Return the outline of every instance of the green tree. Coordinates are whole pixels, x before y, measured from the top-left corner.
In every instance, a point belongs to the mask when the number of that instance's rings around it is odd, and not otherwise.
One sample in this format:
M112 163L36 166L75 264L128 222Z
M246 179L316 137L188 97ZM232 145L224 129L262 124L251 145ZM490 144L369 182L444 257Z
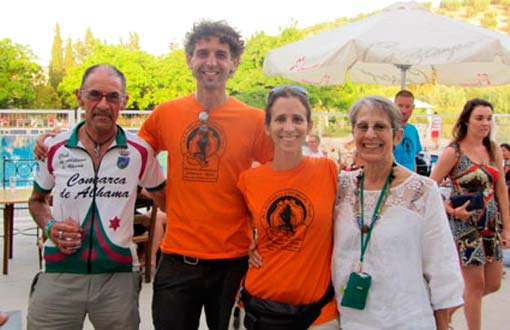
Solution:
M133 51L137 51L141 49L139 43L140 39L138 34L135 32L129 32L129 38L127 43L124 43L121 37L120 43L123 47L129 50Z
M272 87L282 84L283 80L278 77L266 77L262 71L262 67L265 54L270 50L283 44L278 38L265 35L263 32L257 32L251 38L246 41L246 48L237 71L231 80L228 81L227 89L229 94L234 96L246 103L261 108L265 105L267 94Z
M48 74L50 83L54 90L57 90L58 86L65 74L64 63L63 50L62 39L60 33L60 28L57 22L55 29L55 34L52 47L52 54L49 66Z
M262 69L265 56L270 50L298 40L304 38L308 32L296 28L297 22L292 22L291 26L282 29L280 34L276 36L269 36L262 32L258 32L246 41L246 49L243 55L241 64L233 78L228 83L227 90L231 95L235 96L247 104L261 108L265 106L267 94L274 86L291 83L279 77L269 77L264 74Z
M464 0L464 5L472 8L477 12L482 12L486 10L490 5L491 1L489 0Z
M34 100L32 102L29 106L29 108L34 109L61 109L62 107L59 96L56 92L52 87L52 86L47 83L39 84L34 86L35 96Z
M80 84L81 75L88 66L99 63L110 63L115 65L125 73L127 78L127 91L130 97L127 109L152 109L160 103L168 99L187 95L195 90L195 82L186 63L184 50L176 44L171 45L167 54L160 56L153 56L139 49L140 39L136 33L131 33L129 42L121 42L117 45L111 45L101 42L93 36L89 28L83 41L78 40L73 46L75 64L66 65L66 76L59 85L59 92L66 108L73 108L77 106L73 92ZM295 41L345 24L367 16L367 14L352 19L339 18L331 22L325 22L302 29L297 29L297 23L293 22L287 27L281 29L279 34L271 36L261 32L256 33L246 40L246 48L240 65L233 78L228 81L227 92L244 102L260 108L265 106L267 95L271 88L280 85L297 83L278 77L268 77L263 72L263 64L266 54L271 50ZM507 104L510 97L510 89L503 87L471 88L440 86L433 84L407 86L418 98L434 105L439 113L459 114L467 99L477 96L484 97L494 103L497 113L510 113ZM314 112L345 113L357 98L369 95L382 95L391 97L399 90L399 86L383 86L353 83L348 82L342 86L321 87L315 86L306 86ZM346 128L348 123L330 120L320 124L328 126L321 132L333 135ZM70 58L67 54L72 42L68 40L65 59ZM36 97L44 105L52 102ZM492 17L495 12L489 12L488 16ZM51 98L51 92L47 91L48 97Z
M151 109L158 104L165 100L172 98L184 96L195 91L195 81L187 65L185 53L184 49L180 48L176 48L166 55L157 57L153 67L150 70L150 75L152 78L155 85L153 93L153 103L146 109Z
M75 66L68 69L66 76L63 79L59 86L58 92L59 94L64 108L71 109L78 107L74 94L75 90L80 86L81 82L81 78L86 68L86 64L79 64Z
M90 28L88 28L83 41L79 40L75 43L75 62L79 65L83 64L89 56L93 54L97 46L101 45L100 40L95 38Z
M462 5L462 1L460 0L441 0L440 3L440 8L444 8L450 10L455 10L459 9Z
M466 16L469 18L473 18L479 14L479 12L476 8L472 7L467 7L466 10Z
M36 95L34 87L42 82L42 72L41 67L34 62L35 56L31 50L27 47L22 45L13 43L10 39L7 38L0 40L0 109L17 108L28 108L33 105Z
M496 30L497 26L497 21L496 17L495 12L489 12L485 13L480 21L481 26L494 30Z
M99 63L109 63L118 67L127 76L127 91L130 97L127 105L127 109L152 109L164 99L177 96L175 93L187 86L184 72L186 68L183 53L181 53L180 62L173 66L176 62L169 64L161 59L140 50L136 51L132 51L125 48L121 45L115 46L113 45L96 45L94 52L86 58L84 62L70 69L69 74L65 77L60 86L59 90L68 105L73 108L77 106L74 96L74 91L81 83L80 78L86 68L91 65ZM193 81L188 73L189 80ZM190 88L186 93L192 90Z
M71 37L70 36L67 40L64 55L64 65L65 73L67 74L69 69L74 66L76 65L75 59L74 57L72 41Z

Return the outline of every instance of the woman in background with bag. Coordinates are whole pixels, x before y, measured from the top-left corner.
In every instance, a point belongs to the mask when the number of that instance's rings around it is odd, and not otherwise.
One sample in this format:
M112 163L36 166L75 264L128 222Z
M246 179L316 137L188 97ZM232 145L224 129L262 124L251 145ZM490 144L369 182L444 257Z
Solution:
M501 143L500 146L502 154L503 161L503 165L505 180L507 188L507 192L510 191L510 144L506 143Z
M306 90L299 86L281 86L275 88L269 93L266 109L265 131L274 141L274 156L272 161L242 173L238 183L251 214L252 223L258 234L253 249L250 254L250 267L246 275L241 294L245 312L244 325L248 330L302 330L309 329L338 330L338 314L331 284L331 267L333 208L336 191L337 168L333 160L324 157L320 158L304 157L302 150L307 135L312 127L310 106Z
M453 129L453 141L445 148L431 174L431 178L440 183L446 175L452 181L452 202L454 198L467 200L475 194L481 192L483 202L479 208L472 208L478 199L474 199L454 208L451 202L445 204L446 210L450 217L450 224L460 258L465 285L464 296L465 303L464 310L468 328L474 330L481 330L481 308L482 297L499 289L502 275L502 248L508 248L509 230L509 204L504 175L501 151L497 144L490 139L493 111L493 106L487 101L475 98L467 102Z
M394 161L393 149L402 139L403 131L400 126L401 113L390 100L373 95L359 100L351 107L349 115L357 152L363 165L359 170L340 173L338 183L338 195L335 208L334 247L332 260L333 280L339 310L342 330L446 330L448 326L448 308L462 304L462 278L457 256L438 187L433 180L410 171Z

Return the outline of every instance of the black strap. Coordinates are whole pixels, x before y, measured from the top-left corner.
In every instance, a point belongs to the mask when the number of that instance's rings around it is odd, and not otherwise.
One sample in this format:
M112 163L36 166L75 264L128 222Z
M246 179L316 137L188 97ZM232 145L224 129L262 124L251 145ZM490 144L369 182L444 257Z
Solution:
M333 285L331 281L330 282L326 291L322 297L317 301L313 303L306 305L316 309L321 309L328 303L333 299L334 295L335 294ZM292 306L292 305L273 301L259 298L252 296L244 287L244 282L242 287L241 285L241 287L239 297L238 296L239 300L244 300L243 296L247 299L255 299L269 301L273 303L278 304ZM297 304L296 307L298 306Z
M242 293L242 297L245 307L245 317L244 324L246 329L253 330L257 329L272 330L286 330L290 329L297 330L306 330L319 316L323 307L334 298L334 289L332 283L330 282L326 291L322 297L314 303L302 305L294 305L282 303L270 300L262 299L250 295L248 291L243 288ZM239 326L239 322L234 317L234 326Z
M330 282L328 287L325 293L321 299L315 304L319 305L317 306L322 309L322 307L323 307L333 299L335 292L334 293L334 288L332 282Z

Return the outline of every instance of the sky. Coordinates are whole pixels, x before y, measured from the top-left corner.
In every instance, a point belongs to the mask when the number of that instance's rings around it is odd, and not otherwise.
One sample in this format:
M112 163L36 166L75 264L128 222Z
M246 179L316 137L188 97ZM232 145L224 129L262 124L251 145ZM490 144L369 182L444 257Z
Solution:
M193 23L201 19L225 20L241 32L245 40L260 30L270 35L277 35L281 29L291 26L293 22L297 22L297 28L304 28L315 24L334 20L341 17L353 17L361 13L367 13L385 8L397 0L213 0L86 0L80 1L70 0L3 0L0 7L2 14L0 21L0 39L9 38L14 43L28 46L38 58L36 62L46 67L51 57L51 49L57 22L60 27L61 36L64 40L71 38L74 42L78 39L83 40L87 28L91 28L93 35L97 38L112 44L116 44L122 39L127 42L131 31L139 34L141 48L154 56L167 53L169 44L174 43L182 44L186 32L192 27ZM430 1L436 7L440 1Z

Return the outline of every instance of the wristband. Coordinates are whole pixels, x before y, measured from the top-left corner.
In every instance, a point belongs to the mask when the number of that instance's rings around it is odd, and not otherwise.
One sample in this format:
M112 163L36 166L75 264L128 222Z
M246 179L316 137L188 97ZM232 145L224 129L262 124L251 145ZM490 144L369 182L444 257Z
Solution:
M45 234L47 238L50 238L50 232L51 228L57 221L54 219L52 219L46 224L45 229Z

